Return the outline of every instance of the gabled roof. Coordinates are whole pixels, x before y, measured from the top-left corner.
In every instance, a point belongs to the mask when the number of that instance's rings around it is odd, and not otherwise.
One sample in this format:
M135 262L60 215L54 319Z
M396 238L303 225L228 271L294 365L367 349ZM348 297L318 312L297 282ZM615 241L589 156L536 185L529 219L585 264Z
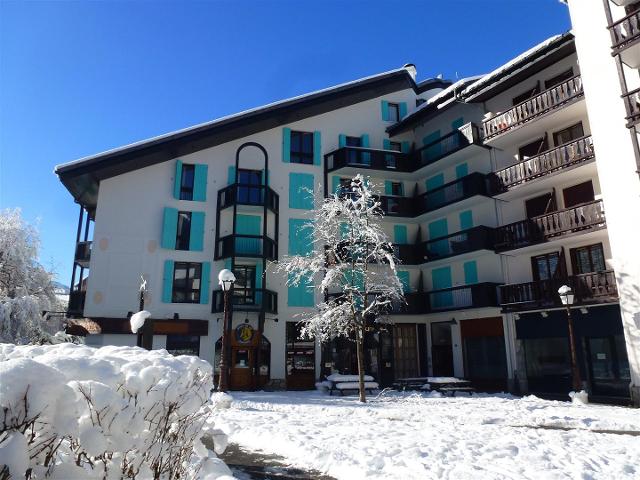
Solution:
M404 67L284 100L142 141L57 166L55 172L76 201L92 211L97 203L98 186L101 180L182 156L260 132L394 92L410 88L419 93L430 89L448 87L451 82L440 79L429 79L418 84Z

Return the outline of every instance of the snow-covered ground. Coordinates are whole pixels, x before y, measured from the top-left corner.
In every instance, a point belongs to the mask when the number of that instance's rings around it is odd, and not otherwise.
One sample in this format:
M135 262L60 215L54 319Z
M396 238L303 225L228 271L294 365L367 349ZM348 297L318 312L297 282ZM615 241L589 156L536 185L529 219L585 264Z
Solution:
M366 405L359 404L356 397L331 397L319 392L234 393L234 401L230 409L216 411L216 425L229 434L229 440L247 449L281 455L297 466L316 469L340 479L353 480L361 478L428 479L603 479L640 478L640 410L602 405L576 405L530 397L518 398L506 395L476 395L472 397L440 398L424 393L392 393L370 399Z

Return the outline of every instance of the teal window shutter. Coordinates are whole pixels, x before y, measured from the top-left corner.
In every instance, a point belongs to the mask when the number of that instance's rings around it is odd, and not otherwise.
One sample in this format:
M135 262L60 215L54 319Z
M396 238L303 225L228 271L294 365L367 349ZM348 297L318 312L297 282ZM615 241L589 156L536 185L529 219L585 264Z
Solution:
M165 207L163 217L163 226L161 240L161 247L167 249L175 249L177 232L178 214L178 210L170 207Z
M174 261L170 260L165 260L164 265L163 279L162 300L163 303L172 303L173 278L174 276Z
M208 169L208 165L204 164L196 164L194 170L194 178L193 201L206 201L207 181Z
M361 137L361 147L366 148L370 148L369 134L362 134ZM363 152L362 155L362 163L368 165L370 165L371 161L371 153L367 152Z
M451 123L451 126L453 131L457 130L464 125L464 122L463 117L459 117L461 118L458 118Z
M408 244L407 226L405 225L394 225L394 243L399 244Z
M311 254L313 250L313 229L307 225L311 224L310 220L289 218L289 230L288 253L290 255L296 255L307 256Z
M234 166L229 166L228 169L228 179L227 184L230 185L236 182L236 167Z
M389 180L385 180L385 195L392 195L392 182Z
M444 185L444 177L443 173L441 173L428 178L425 182L426 190L429 191Z
M200 304L209 304L210 288L210 275L211 267L210 262L203 262L201 265L201 277L200 300Z
M400 102L399 105L399 114L401 119L405 117L407 114L407 103L405 102Z
M181 181L183 162L177 159L176 166L174 182L174 190L173 194L175 199L180 199Z
M455 170L456 172L456 178L458 179L468 175L468 165L467 163L463 163L458 165L457 165Z
M303 278L297 286L288 285L288 306L295 307L310 307L314 306L314 296L312 278Z
M477 262L475 261L468 261L463 264L465 280L465 284L469 285L470 284L474 284L478 283L478 279Z
M283 162L288 163L290 162L291 144L291 128L283 128L282 156Z
M260 261L256 264L256 268L255 275L256 275L255 282L256 288L262 288L263 286L263 266L261 262Z
M459 216L460 222L460 230L465 230L469 229L473 227L473 220L472 211L470 210L465 210L467 211L460 212Z
M428 224L428 228L429 240L444 237L448 235L448 223L446 217L435 221ZM448 239L443 239L429 244L429 253L436 257L444 256L451 253Z
M402 141L401 145L401 149L403 153L410 153L411 145L412 144L408 141Z
M387 101L383 100L382 99L381 104L382 121L389 121L389 106Z
M313 138L313 153L314 165L321 165L322 148L321 147L321 131L314 131Z
M383 149L385 150L389 150L390 148L390 140L386 138L384 139L383 140Z
M314 206L314 200L313 196L314 188L314 178L313 174L291 172L289 175L289 208L296 209L312 210Z
M338 191L340 184L340 177L334 175L332 178L332 191L329 193L335 193Z
M347 147L346 146L346 135L344 134L339 134L339 148Z
M191 218L191 222L189 244L189 250L194 251L203 251L204 236L205 212L192 212Z
M434 269L431 271L432 281L432 290L438 290L451 288L452 284L451 275L451 266ZM446 308L453 305L453 295L451 289L443 292L433 293L429 294L431 306L433 309Z
M257 236L261 235L261 226L262 220L260 216L238 214L236 217L236 234L241 235L246 235ZM249 255L256 255L260 253L261 249L261 238L256 238L239 237L235 239L235 248L238 255L244 254Z
M408 293L411 291L410 284L410 272L408 271L397 271L397 275L402 285L403 291L404 293Z
M423 145L431 145L427 148L423 149L421 152L422 157L422 161L427 163L436 159L440 157L442 152L442 142L435 143L441 138L440 131L441 130L437 130L428 135L423 138Z

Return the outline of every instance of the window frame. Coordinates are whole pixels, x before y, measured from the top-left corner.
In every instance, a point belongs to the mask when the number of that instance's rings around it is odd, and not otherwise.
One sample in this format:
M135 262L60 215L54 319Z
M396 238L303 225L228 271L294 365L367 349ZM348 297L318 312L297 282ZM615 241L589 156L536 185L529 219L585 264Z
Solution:
M194 188L195 184L195 164L187 164L183 163L182 166L180 182L180 190L179 199L182 200L193 201ZM191 185L185 184L185 179L191 178ZM191 172L190 176L184 174L187 172Z
M402 182L393 182L392 180L391 185L391 195L399 197L403 197L404 195L404 183ZM399 188L399 193L396 192L396 188Z
M556 147L567 144L576 140L577 139L584 137L584 128L581 120L576 123L567 127L554 132L552 135L554 144ZM570 139L561 143L558 140L561 135L566 132L570 133ZM582 134L575 136L571 134L572 129L576 129L577 127Z
M532 279L537 282L561 279L566 277L566 268L564 258L562 251L555 251L553 252L549 252L545 254L535 255L531 257ZM547 278L541 278L538 259L543 259L547 267L548 272L551 273L550 258L557 258L557 265L555 271Z
M606 270L606 261L605 254L602 242L578 247L570 249L571 265L572 271L574 275L577 275L600 272ZM578 252L583 250L586 250L588 255L588 259L590 266L590 271L580 271L578 259ZM596 270L595 265L593 251L599 249L603 264L603 270Z
M388 121L395 122L401 121L400 120L400 103L388 102ZM395 113L395 118L393 118L394 116L392 113L393 112Z
M176 235L175 248L177 250L188 251L190 248L190 239L192 220L192 212L188 211L178 211L176 231ZM185 232L181 232L181 222L183 226L185 223L180 221L185 217L188 217L188 228L186 229L186 233L184 236L180 234Z
M202 263L198 262L175 262L172 280L172 303L186 303L195 304L200 303L202 283ZM181 269L185 269L185 288L176 289L176 272ZM198 280L198 288L188 287L191 282L191 286L195 280ZM177 300L177 293L184 293L184 300ZM194 275L191 279L189 275L191 268L195 269Z
M250 285L244 285L240 288L238 287L239 281L234 282L234 287L232 293L234 300L234 305L255 305L256 294L257 266L255 265L235 265L233 269L237 279L243 278L251 280L249 281ZM250 271L252 275L247 275ZM242 299L242 301L237 301L237 299ZM246 302L249 298L250 302Z
M402 144L401 142L389 141L388 146L388 150L397 152L401 153L402 151Z
M293 129L290 133L290 156L289 161L292 163L310 165L314 164L314 132L294 131ZM310 151L308 152L303 149L305 136L310 136L311 140ZM296 137L299 136L298 144L300 145L301 150L294 150L294 137Z

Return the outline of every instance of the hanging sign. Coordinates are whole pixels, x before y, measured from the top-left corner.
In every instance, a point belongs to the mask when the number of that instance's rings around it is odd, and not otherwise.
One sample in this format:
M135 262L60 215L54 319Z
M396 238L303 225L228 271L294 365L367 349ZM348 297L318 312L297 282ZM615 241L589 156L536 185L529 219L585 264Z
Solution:
M253 338L254 334L254 329L248 324L242 324L237 327L235 331L237 343L246 344L251 342Z

